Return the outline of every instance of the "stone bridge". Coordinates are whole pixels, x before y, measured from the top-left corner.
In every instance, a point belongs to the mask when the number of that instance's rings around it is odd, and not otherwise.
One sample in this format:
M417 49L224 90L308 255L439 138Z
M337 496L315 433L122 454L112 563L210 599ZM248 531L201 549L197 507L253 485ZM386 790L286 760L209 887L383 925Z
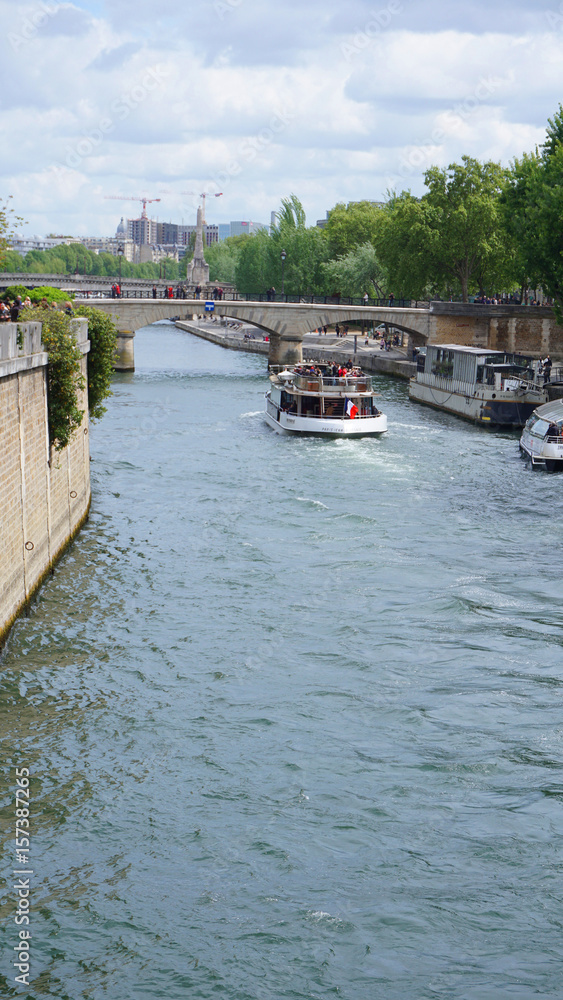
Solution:
M556 359L563 359L563 328L557 325L552 309L546 307L492 306L456 303L432 302L424 308L358 306L306 303L254 302L222 300L213 303L215 315L250 323L264 331L270 338L269 364L297 364L302 358L302 342L305 334L320 327L344 323L359 324L362 320L376 325L384 323L408 334L410 346L421 346L430 343L452 343L526 353L537 356L549 354ZM191 320L205 312L204 300L119 299L83 300L114 317L119 333L117 369L134 370L134 336L137 329L163 319L177 318Z

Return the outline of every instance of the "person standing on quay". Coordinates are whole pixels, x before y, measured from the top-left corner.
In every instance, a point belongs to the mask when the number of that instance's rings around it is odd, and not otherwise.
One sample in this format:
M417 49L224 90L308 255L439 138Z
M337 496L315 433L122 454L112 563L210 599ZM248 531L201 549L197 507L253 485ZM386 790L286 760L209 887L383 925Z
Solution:
M10 318L12 322L18 322L19 314L22 308L22 301L21 296L18 295L12 305L10 309Z

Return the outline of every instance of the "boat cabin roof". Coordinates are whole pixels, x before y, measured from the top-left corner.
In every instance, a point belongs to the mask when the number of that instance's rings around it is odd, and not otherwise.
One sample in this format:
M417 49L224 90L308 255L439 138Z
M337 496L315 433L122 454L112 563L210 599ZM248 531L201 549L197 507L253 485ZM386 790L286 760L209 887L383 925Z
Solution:
M545 420L556 422L563 420L563 399L557 399L549 402L538 407L534 410L534 414Z
M454 344L441 344L428 344L427 349L431 348L447 350L475 355L485 355L487 356L500 355L504 356L506 352L494 349L489 349L485 347L476 347Z

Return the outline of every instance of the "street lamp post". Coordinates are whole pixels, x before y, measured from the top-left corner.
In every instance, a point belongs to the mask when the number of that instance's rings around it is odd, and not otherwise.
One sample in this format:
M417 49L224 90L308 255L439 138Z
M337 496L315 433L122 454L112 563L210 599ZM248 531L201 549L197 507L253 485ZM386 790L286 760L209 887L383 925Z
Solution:
M118 247L119 271L119 275L120 295L121 293L122 268L122 261L124 250L123 245L119 244Z
M285 250L283 248L280 255L281 259L282 271L282 297L284 294L284 266L286 258L287 255Z

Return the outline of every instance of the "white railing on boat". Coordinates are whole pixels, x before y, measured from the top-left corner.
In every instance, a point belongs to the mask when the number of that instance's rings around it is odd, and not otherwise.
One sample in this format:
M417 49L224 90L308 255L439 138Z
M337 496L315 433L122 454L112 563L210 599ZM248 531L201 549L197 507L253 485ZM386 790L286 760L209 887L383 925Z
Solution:
M368 392L372 392L372 380L370 376L348 376L344 377L332 376L319 376L312 373L310 375L304 374L295 374L291 383L297 388L306 391L317 393L322 392L328 389L344 390L357 393Z

